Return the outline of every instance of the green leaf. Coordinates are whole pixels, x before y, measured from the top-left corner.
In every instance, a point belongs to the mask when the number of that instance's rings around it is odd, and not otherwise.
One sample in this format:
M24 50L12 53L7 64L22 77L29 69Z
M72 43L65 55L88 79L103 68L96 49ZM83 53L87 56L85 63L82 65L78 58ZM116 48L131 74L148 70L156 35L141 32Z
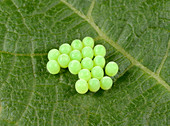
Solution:
M0 3L0 68L0 125L4 126L8 125L31 126L41 125L39 126L78 125L127 125L131 126L136 125L164 126L170 124L169 114L170 116L170 71L169 67L170 63L170 44L169 35L170 27L169 23L170 3L168 0L138 0L134 1L128 0L62 0L43 0L39 1L31 0L27 1L23 0L1 0ZM114 82L114 86L110 90L106 91L101 90L96 93L89 92L84 95L79 95L75 90L74 85L78 77L69 73L68 69L62 69L60 74L56 75L49 74L46 69L47 57L47 52L53 48L57 48L63 43L70 43L75 39L82 39L86 36L90 36L94 38L96 44L102 43L107 49L106 61L116 61L120 68L118 75L113 78Z

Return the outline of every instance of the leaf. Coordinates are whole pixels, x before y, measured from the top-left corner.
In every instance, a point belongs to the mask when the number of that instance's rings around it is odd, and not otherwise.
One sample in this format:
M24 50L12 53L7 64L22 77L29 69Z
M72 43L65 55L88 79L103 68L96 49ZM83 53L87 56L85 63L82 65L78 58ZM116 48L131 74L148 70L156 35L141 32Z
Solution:
M70 125L151 125L156 126L169 125L170 121L168 117L170 105L170 71L169 67L170 63L169 16L170 1L166 0L156 0L148 1L142 0L132 1L128 0L124 1L118 0L94 0L60 0L62 1L50 0L36 1L2 0L0 3L0 50L1 56L0 69L0 123L2 126L11 125L17 125L22 126L27 125L31 126L38 125L42 126ZM74 90L74 85L78 77L69 73L67 69L62 69L60 74L56 75L51 75L46 71L47 53L51 48L57 48L63 43L68 43L77 38L82 39L86 36L92 36L95 40L96 44L103 44L107 49L107 53L106 58L107 62L112 61L117 62L120 68L118 75L113 78L114 82L114 86L110 90L106 91L101 90L96 93L89 92L84 95L80 95Z

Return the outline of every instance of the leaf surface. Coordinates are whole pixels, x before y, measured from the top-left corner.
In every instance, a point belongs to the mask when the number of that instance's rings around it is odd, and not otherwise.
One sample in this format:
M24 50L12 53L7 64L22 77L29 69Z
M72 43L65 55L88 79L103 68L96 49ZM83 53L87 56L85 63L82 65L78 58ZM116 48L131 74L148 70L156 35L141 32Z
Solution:
M27 125L31 126L38 125L43 126L72 125L149 125L158 126L170 124L170 119L168 118L170 105L170 51L169 53L170 46L169 33L170 29L169 22L170 2L167 0L153 0L149 1L141 0L134 1L128 0L124 1L118 0L95 0L60 0L27 1L21 0L2 0L0 3L0 52L1 56L0 69L0 123L2 126L11 125L17 125L22 126ZM57 48L63 43L70 43L75 39L82 39L86 36L92 36L95 40L95 44L102 44L107 48L106 62L113 61L117 62L120 68L119 73L113 78L114 84L110 90L106 91L101 90L96 93L89 92L84 95L80 95L74 90L74 85L78 77L69 73L67 69L62 69L59 75L51 75L46 71L47 55L48 51L53 48Z

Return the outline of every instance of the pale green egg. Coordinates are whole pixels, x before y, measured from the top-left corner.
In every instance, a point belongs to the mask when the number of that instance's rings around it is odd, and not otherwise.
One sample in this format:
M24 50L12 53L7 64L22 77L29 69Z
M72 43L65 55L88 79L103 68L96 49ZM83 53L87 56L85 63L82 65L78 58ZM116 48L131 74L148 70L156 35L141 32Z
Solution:
M87 81L86 81L82 79L81 79L77 81L75 85L75 87L76 91L80 94L85 94L88 90L88 85Z

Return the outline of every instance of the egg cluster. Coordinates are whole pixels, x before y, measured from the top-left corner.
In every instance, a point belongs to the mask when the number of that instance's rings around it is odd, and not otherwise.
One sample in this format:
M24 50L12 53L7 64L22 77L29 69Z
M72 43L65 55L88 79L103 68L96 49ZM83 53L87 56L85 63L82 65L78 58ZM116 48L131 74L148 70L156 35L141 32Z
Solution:
M97 92L100 88L100 86L103 90L107 90L111 88L113 83L111 78L109 76L114 76L117 74L118 70L118 65L114 62L112 61L106 64L106 67L105 64L105 60L106 50L104 46L102 45L96 45L94 48L94 42L93 38L89 37L85 37L82 41L77 39L72 42L71 45L67 44L68 43L63 44L59 47L59 51L58 49L51 49L48 54L48 58L49 60L47 64L47 70L52 74L57 74L60 72L60 68L67 68L68 66L68 70L73 74L78 74L79 79L75 84L75 88L78 93L83 94L84 94L89 90L92 92ZM105 74L108 75L108 76L104 76L104 72L103 68L105 67Z

